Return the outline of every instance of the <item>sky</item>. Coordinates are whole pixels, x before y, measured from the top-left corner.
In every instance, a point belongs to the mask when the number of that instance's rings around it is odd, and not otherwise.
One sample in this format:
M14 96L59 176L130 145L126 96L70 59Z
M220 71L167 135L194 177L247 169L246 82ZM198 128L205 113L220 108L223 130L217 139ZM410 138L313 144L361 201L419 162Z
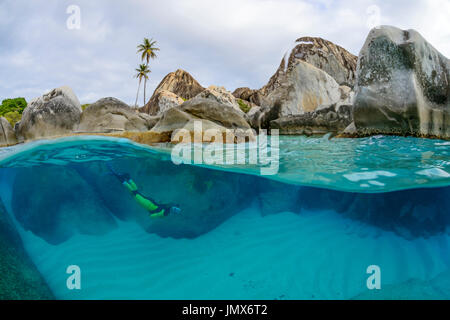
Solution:
M277 68L283 56L293 45L296 39L303 36L317 36L331 41L358 55L371 28L378 25L393 25L403 29L416 29L446 57L450 57L450 0L272 0L77 0L0 0L0 98L25 97L28 101L62 85L71 86L81 103L92 103L101 98L111 96L134 105L138 83L134 76L140 60L135 48L146 37L155 39L159 48L158 57L150 62L151 73L147 86L147 99L166 74L179 68L186 70L204 86L215 85L223 86L232 91L238 87L261 88ZM143 104L142 88L138 103Z

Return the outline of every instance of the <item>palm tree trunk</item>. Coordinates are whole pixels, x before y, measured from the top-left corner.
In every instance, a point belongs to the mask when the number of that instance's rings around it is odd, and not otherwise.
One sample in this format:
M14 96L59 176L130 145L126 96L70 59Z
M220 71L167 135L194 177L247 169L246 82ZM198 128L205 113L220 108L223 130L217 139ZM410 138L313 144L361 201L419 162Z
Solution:
M147 79L144 79L144 107L146 104L146 85Z
M135 107L137 107L138 98L141 82L141 80L139 80L139 83L137 93L135 104Z

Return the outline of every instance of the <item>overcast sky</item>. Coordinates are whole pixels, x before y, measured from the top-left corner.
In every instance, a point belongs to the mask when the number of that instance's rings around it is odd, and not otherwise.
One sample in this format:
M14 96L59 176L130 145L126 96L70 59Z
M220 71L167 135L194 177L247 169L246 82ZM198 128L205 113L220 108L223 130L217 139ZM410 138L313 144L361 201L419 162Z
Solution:
M157 59L150 63L151 72L147 90L149 96L165 74L180 68L187 70L204 86L223 85L230 91L242 86L258 88L265 84L276 69L281 59L297 38L304 36L319 36L342 46L357 56L371 27L377 24L388 24L407 29L412 28L418 30L430 43L446 56L450 58L450 0L392 0L388 1L368 0L149 0L77 0L0 0L0 99L22 96L29 100L59 86L66 85L72 87L82 103L94 102L100 98L110 96L116 97L130 104L134 103L137 87L137 80L133 78L135 69L140 62L136 47L144 37L155 38L161 50ZM80 29L68 29L67 21L72 15L67 13L67 9L71 4L80 7Z

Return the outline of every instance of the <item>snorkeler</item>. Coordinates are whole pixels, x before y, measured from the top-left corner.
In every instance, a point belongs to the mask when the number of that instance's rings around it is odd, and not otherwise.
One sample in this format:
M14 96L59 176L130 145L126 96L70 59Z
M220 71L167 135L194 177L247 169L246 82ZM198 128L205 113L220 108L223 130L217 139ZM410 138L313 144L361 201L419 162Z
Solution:
M131 179L129 174L120 174L116 172L113 168L110 163L107 163L107 166L113 175L127 188L134 198L137 203L141 206L148 211L151 218L161 218L170 215L177 214L181 214L181 209L176 205L171 205L159 204L155 201L149 197L142 195L138 190L138 188L134 181Z

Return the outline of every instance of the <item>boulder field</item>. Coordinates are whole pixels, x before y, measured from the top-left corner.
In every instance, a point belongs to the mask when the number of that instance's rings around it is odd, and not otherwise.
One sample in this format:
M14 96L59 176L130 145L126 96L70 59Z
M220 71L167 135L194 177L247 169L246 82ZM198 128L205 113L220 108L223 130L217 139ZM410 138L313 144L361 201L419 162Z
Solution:
M211 128L223 134L232 129L253 130L252 137L261 129L279 129L281 134L308 135L331 133L341 137L357 137L382 134L450 139L450 61L428 43L417 31L400 29L388 26L382 26L371 30L358 58L341 47L321 38L305 37L297 39L292 50L285 55L276 71L267 83L261 89L239 88L232 93L220 86L210 86L205 88L187 72L180 69L167 75L160 83L147 104L138 110L115 98L104 98L92 104L83 111L75 94L69 87L57 88L31 101L23 113L22 119L13 129L5 119L0 118L0 147L33 140L75 134L100 134L127 138L142 143L179 142L178 137L172 138L181 128L193 133L193 122L198 121L202 124L203 141L212 141L211 137L204 138L204 132Z

